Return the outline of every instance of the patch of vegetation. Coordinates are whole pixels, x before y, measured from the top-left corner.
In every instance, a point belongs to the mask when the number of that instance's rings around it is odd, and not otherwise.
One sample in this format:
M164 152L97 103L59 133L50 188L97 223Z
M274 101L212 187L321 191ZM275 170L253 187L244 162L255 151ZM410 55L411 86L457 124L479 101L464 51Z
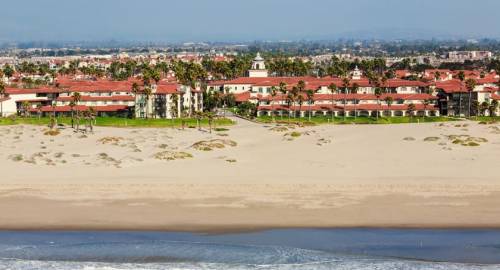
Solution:
M24 159L23 155L19 154L15 154L10 156L9 155L9 159L13 161L18 162L22 161Z
M45 130L44 135L51 136L56 136L60 134L60 131L57 129L51 129L46 131Z
M278 126L271 128L268 130L279 132L284 132L288 131L288 128L284 126Z
M119 137L107 136L109 137L104 137L98 140L99 143L106 144L112 144L116 145L125 138Z
M473 137L469 135L448 135L447 138L452 141L452 143L456 145L469 146L480 146L481 143L485 143L489 141L485 138L479 137Z
M428 137L424 138L424 141L429 142L434 142L439 140L441 138L437 137Z
M214 149L221 149L226 147L227 146L233 147L238 146L236 142L231 140L217 139L212 139L214 140L205 141L201 141L194 143L191 147L197 150L204 151L211 151Z
M171 161L180 159L184 159L193 158L193 155L189 153L185 152L181 152L165 151L161 151L163 152L159 152L153 155L153 158L160 160L164 160Z
M230 130L226 128L225 128L215 128L214 130L217 132L225 132Z
M408 141L413 141L417 140L413 137L406 137L404 138L403 139L403 140Z

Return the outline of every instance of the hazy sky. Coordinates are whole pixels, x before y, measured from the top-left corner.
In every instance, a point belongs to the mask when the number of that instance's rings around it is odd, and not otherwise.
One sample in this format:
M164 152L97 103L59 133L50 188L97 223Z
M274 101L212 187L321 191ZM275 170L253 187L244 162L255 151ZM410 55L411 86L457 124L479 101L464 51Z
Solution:
M77 41L85 40L94 41L114 39L124 41L212 41L331 39L342 37L387 37L391 38L424 37L500 37L500 0L13 0L0 4L0 41L12 40Z

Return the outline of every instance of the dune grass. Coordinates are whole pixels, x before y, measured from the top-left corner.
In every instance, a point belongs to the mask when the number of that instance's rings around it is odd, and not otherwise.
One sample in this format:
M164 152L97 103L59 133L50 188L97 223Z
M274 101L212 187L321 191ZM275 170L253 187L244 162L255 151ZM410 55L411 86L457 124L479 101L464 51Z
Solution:
M415 123L442 122L453 121L457 121L457 119L446 117L381 117L377 119L376 117L347 117L344 121L344 117L337 117L332 121L331 117L317 116L316 117L312 117L310 121L307 117L301 118L291 118L290 121L291 123L314 124L392 124ZM265 123L272 123L272 117L267 116L257 117L258 121ZM275 120L279 123L288 123L289 119L286 117L281 118L276 116Z
M197 126L197 120L192 118L180 119L133 119L114 117L98 117L96 120L96 126L117 127L181 127L184 121L185 128ZM0 118L0 125L15 125L19 124L38 125L47 125L51 122L49 117L35 118L37 117L25 118L17 117L19 118ZM221 119L215 119L212 123L216 126L228 126L234 124L230 119L223 118ZM71 117L57 117L58 124L71 125ZM208 119L201 119L201 126L208 126ZM85 121L81 120L81 125L85 125Z

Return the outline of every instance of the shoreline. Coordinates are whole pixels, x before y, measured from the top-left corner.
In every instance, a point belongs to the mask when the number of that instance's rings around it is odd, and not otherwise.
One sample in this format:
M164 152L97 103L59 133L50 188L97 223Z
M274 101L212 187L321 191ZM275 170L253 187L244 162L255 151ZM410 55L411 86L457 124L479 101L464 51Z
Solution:
M225 131L211 134L193 129L179 130L154 128L148 129L97 128L93 134L84 137L64 129L59 136L44 136L40 127L28 126L0 127L0 170L2 174L0 181L0 230L53 230L186 231L204 233L221 233L286 228L355 228L476 229L483 228L500 229L500 181L497 170L500 141L498 124L484 125L473 122L432 123L409 125L352 125L296 127L281 131L269 126L239 120ZM190 153L193 157L175 160L156 159L156 154L170 151ZM194 147L199 141L213 141L227 142L222 147L204 151ZM476 146L453 143L451 137L480 138ZM300 136L289 136L296 131Z

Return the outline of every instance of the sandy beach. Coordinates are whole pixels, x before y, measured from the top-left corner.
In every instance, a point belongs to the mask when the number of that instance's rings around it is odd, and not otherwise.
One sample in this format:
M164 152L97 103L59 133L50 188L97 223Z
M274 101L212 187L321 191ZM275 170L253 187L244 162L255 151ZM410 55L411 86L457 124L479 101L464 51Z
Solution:
M256 124L240 120L236 125L211 133L194 129L133 129L96 127L94 134L76 134L69 127L56 136L44 135L45 126L0 126L0 229L148 230L219 231L293 227L500 227L500 174L498 168L500 160L500 124L483 125L473 122L385 125L358 125L299 127L290 128ZM463 146L472 142L473 146Z

